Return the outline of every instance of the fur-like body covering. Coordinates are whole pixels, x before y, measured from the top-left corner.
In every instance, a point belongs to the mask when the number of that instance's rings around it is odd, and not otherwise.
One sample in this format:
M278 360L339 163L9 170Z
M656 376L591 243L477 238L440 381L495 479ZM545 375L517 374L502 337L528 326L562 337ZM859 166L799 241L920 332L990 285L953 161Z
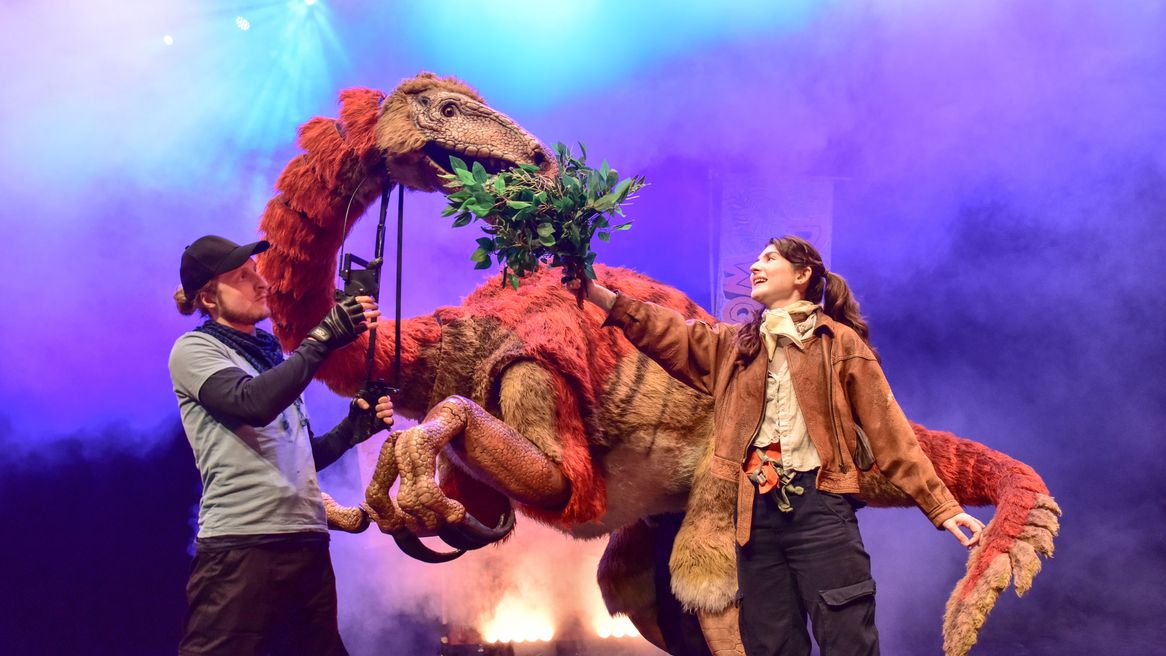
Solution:
M633 613L654 606L652 551L644 542L659 538L647 515L686 509L669 564L674 594L688 609L717 612L731 604L736 593L732 518L736 487L707 474L710 456L711 402L678 383L634 349L615 328L601 328L602 316L596 308L579 309L554 272L533 275L516 292L491 279L460 304L402 322L404 388L396 402L400 410L420 415L451 394L463 395L498 416L500 379L518 363L535 363L551 374L552 389L520 390L520 395L555 395L555 429L536 444L560 465L572 488L568 504L559 510L522 506L524 513L579 537L611 535L598 576L609 610ZM315 118L301 128L299 142L305 153L290 162L277 183L279 193L267 206L260 226L274 246L259 258L261 272L273 286L269 300L275 331L287 349L294 348L331 307L337 251L348 232L390 179L420 190L433 190L420 173L422 140L408 119L406 96L434 86L481 98L460 82L425 74L401 84L390 96L367 88L343 91L340 119ZM996 504L998 510L950 599L944 625L946 654L966 654L1001 590L1012 580L1019 595L1027 590L1040 567L1039 553L1051 557L1060 511L1037 474L1026 465L975 442L915 426L920 444L953 494L964 505ZM672 308L693 320L713 319L679 291L628 270L596 267L602 283L625 294ZM364 338L330 357L317 376L340 394L352 395L365 379ZM874 471L862 479L863 495L871 505L909 505L907 498ZM376 371L387 378L392 356L391 321L378 332ZM456 471L445 490L457 495Z

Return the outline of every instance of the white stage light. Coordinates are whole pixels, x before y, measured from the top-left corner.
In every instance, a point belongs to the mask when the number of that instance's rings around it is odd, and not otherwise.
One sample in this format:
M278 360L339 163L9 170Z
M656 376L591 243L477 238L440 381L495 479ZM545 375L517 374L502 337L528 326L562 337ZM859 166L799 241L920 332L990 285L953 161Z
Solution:
M309 6L315 5L317 0L304 0L305 4Z
M249 30L251 26L250 22L246 18L239 16L235 19L235 23L238 28L244 31Z
M163 36L162 40L164 44L168 46L172 46L174 42L174 38L168 34Z

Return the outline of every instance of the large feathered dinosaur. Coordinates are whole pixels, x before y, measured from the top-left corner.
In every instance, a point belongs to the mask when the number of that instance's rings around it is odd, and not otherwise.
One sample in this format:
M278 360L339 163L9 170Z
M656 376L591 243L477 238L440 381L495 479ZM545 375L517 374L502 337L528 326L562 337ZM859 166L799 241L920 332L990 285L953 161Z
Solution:
M610 610L628 613L646 638L664 648L653 587L653 515L687 510L670 562L673 592L687 609L697 611L708 646L717 654L740 653L732 600L736 587L731 524L733 489L711 476L697 476L709 463L710 400L678 383L632 347L617 330L600 328L603 317L590 305L581 310L555 274L533 276L516 291L489 282L457 305L401 322L403 387L394 404L403 415L424 418L417 426L391 435L384 445L362 510L345 512L329 500L329 519L358 530L365 515L397 537L475 526L476 530L440 533L455 546L475 547L502 534L483 527L505 524L513 503L526 515L576 537L611 536L597 576ZM441 191L450 155L482 162L491 173L519 163L532 163L550 176L557 165L537 140L459 81L423 74L403 82L389 95L365 88L342 91L339 119L314 118L300 129L299 143L305 152L286 166L260 224L273 247L259 258L260 269L271 285L270 303L275 331L287 350L295 347L332 306L338 250L357 219L390 183L425 191ZM1040 568L1039 554L1051 557L1060 511L1039 476L1026 465L972 441L915 425L917 437L944 482L964 505L996 505L997 511L950 598L944 622L945 650L949 655L966 654L999 593L1011 582L1022 595ZM625 269L597 267L598 278L607 286L706 322L714 319L677 290ZM340 395L353 395L365 380L366 337L330 357L316 376ZM873 506L910 506L910 500L874 471L862 478L863 496ZM390 371L394 343L391 322L381 322L374 365L382 377ZM399 475L400 487L395 501L387 491Z

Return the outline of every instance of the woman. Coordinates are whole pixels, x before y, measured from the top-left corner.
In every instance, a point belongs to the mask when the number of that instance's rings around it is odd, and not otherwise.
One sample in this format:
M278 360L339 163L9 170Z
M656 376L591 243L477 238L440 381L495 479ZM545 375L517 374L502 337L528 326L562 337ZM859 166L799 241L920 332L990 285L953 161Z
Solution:
M878 653L878 637L874 622L874 583L855 517L858 471L876 464L883 475L914 500L928 518L970 548L978 542L983 523L965 513L936 475L894 397L868 340L868 329L843 277L827 272L816 249L805 240L790 236L771 240L751 267L752 298L764 306L749 324L738 326L687 321L674 311L619 295L594 282L587 283L586 298L609 312L605 325L619 326L633 344L680 381L714 397L714 451L709 474L737 483L737 561L742 639L748 656L808 656L812 647L805 627L807 614L823 656Z

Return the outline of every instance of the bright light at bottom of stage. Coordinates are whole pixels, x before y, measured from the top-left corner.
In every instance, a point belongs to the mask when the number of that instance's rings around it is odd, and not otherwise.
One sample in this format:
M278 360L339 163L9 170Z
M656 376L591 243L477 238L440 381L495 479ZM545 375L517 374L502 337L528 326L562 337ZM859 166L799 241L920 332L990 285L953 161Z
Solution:
M304 0L305 4L309 6L315 5L316 4L316 0Z
M605 639L612 638L639 637L640 635L638 631L627 616L623 615L618 615L613 617L609 616L605 618L597 618L594 624L594 628L598 636Z
M167 34L162 37L162 40L165 45L170 46L174 45L174 40L171 35Z
M251 25L249 21L242 16L238 16L235 20L235 24L240 30L247 31L250 29Z
M554 625L550 617L542 610L513 598L507 598L496 608L493 618L485 624L482 634L486 642L492 644L503 643L548 642L554 637Z

